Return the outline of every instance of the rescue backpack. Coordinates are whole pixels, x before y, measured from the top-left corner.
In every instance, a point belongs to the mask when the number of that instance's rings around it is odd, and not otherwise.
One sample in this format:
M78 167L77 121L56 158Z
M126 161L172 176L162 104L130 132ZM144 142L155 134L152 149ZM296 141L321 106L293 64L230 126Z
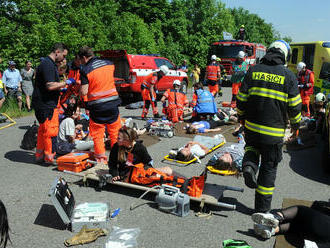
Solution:
M39 125L36 124L36 121L34 121L34 124L28 128L24 135L22 140L21 143L21 148L25 150L31 150L35 148L37 144L37 137Z
M131 171L129 178L130 183L143 185L149 187L151 187L164 184L173 186L179 188L181 192L189 195L190 196L199 198L202 195L206 179L206 172L200 176L189 178L189 179L181 177L174 176L170 176L154 168L144 169L144 165L141 163L134 165Z

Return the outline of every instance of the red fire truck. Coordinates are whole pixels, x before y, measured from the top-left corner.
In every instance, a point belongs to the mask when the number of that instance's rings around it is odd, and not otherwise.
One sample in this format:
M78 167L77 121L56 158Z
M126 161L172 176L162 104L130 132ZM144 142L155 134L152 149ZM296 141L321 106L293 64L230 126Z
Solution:
M224 81L230 82L230 79L233 72L232 69L232 62L234 62L239 52L240 51L244 51L246 55L246 62L250 65L254 65L259 63L260 59L264 56L266 52L266 48L264 45L256 43L251 43L246 41L236 40L221 40L217 42L214 42L211 46L209 50L208 61L210 61L211 56L214 55L221 59L221 65L223 65L226 71L227 76Z

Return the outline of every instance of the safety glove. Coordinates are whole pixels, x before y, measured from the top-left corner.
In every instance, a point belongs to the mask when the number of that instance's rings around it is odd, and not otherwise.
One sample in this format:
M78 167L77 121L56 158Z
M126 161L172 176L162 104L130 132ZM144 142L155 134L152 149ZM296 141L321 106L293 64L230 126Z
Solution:
M72 78L68 78L66 81L67 86L68 85L75 84L76 82L76 80Z

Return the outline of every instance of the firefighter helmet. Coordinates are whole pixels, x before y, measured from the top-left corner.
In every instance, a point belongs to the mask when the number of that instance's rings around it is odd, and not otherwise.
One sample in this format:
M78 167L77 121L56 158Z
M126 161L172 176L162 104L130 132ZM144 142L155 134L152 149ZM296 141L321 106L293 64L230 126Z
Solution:
M165 65L163 65L159 67L160 71L161 71L165 74L163 75L167 75L169 71L169 68Z
M297 71L299 72L303 70L306 66L307 65L303 62L299 62L297 65Z
M173 82L173 86L178 85L176 86L181 86L181 84L180 80L174 80Z
M243 51L239 51L238 55L236 56L239 58L243 59L245 56L245 52Z
M315 97L315 103L325 102L325 95L324 94L320 92L321 93L318 93Z
M270 44L270 45L268 49L272 48L276 48L280 50L281 52L285 57L285 62L287 62L289 60L291 52L291 50L290 46L286 41L282 40L277 40Z
M217 56L216 55L212 55L211 58L211 60L216 60L217 58Z

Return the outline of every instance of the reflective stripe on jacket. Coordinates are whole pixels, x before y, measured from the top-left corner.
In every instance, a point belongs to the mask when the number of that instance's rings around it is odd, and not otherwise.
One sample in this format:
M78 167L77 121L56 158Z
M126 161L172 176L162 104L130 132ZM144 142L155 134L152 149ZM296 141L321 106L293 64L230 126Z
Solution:
M217 81L219 79L218 74L220 74L220 69L219 65L216 64L216 63L212 63L206 67L206 71L207 77L205 77L209 80Z
M178 108L183 109L185 105L189 104L186 96L184 93L177 91L173 89L168 89L164 94L168 101L168 106L175 106Z
M250 68L245 77L237 96L237 112L240 120L245 120L245 124L247 139L253 140L254 142L268 144L273 144L282 143L287 122L287 115L293 127L298 127L301 120L301 98L298 90L296 77L291 71L282 65L270 65L262 63Z
M82 68L81 76L88 80L88 91L87 96L88 102L100 102L108 101L118 99L118 95L115 84L114 79L114 64L110 61L101 59L94 57ZM84 84L84 82L81 83Z
M298 75L298 80L299 84L303 84L305 86L302 88L300 88L300 92L302 97L304 96L308 96L313 94L314 82L314 72L310 70L307 69L305 72L300 72Z

